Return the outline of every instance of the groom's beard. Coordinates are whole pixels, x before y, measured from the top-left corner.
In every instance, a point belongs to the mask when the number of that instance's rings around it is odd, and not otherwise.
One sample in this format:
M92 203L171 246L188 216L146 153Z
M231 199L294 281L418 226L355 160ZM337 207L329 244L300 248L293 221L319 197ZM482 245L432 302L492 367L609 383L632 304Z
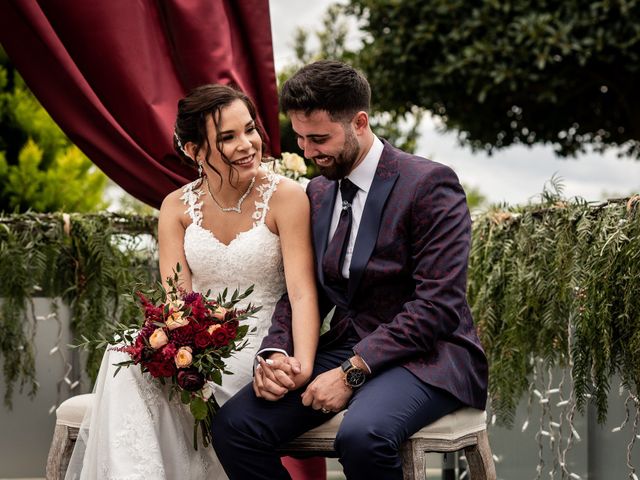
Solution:
M316 163L321 174L328 179L333 180L338 180L344 178L351 172L352 168L358 157L360 148L356 137L351 129L345 129L345 140L342 151L336 156L335 156L331 165L325 167L321 167ZM323 158L326 156L319 156L318 158Z

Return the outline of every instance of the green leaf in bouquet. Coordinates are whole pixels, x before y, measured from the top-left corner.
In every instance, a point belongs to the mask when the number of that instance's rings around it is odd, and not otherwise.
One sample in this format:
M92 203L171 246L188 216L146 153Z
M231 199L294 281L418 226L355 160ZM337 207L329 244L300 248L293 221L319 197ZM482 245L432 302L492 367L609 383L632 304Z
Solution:
M222 385L222 374L220 370L218 369L214 369L216 370L211 371L210 376L211 376L211 380L218 385Z
M198 428L200 424L200 422L195 420L194 425L193 444L196 451L198 450L198 444L197 440Z
M242 325L238 327L237 332L237 336L239 337L243 337L248 333L249 329L249 325Z
M194 396L191 400L190 405L190 410L196 421L201 421L205 419L208 413L208 409L205 400L198 396Z
M117 366L119 367L133 365L136 363L132 360L126 360L114 364L114 366Z
M183 390L181 390L181 395L180 393L181 398L181 402L186 405L190 403L191 399L191 395L189 391Z
M210 426L207 421L202 421L200 425L202 440L203 445L205 448L209 446L210 442Z
M248 296L252 293L253 293L254 289L254 285L249 286L242 296L242 298L246 298Z

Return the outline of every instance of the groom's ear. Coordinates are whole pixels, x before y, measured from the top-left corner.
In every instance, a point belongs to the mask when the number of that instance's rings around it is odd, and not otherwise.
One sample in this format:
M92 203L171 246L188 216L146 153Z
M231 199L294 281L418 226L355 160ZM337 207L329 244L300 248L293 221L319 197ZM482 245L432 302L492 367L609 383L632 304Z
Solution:
M354 127L356 134L361 134L368 129L369 123L368 114L364 111L358 111L353 118L352 123Z

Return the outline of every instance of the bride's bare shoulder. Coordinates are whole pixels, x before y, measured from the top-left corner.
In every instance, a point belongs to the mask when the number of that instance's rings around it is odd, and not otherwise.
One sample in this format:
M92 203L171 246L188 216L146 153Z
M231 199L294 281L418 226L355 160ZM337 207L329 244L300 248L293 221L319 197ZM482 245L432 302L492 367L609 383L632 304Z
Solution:
M306 221L310 207L308 198L303 187L296 181L285 177L281 177L270 203L270 209L273 213L277 223L284 222L297 222Z
M295 180L280 176L277 188L273 196L273 201L280 203L295 202L309 202L303 186Z
M188 207L190 203L194 203L198 201L197 189L193 182L177 189L165 196L160 209L160 213L166 216L174 216L178 217L183 215L186 207Z

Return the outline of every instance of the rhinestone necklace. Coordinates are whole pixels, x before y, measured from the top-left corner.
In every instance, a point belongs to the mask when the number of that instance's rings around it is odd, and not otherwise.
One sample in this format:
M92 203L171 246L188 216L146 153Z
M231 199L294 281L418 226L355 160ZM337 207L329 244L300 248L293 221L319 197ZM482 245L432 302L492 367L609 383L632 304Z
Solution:
M239 199L236 206L232 207L224 207L217 201L210 188L209 184L208 179L206 181L208 190L211 197L214 202L222 212L232 212L241 213L241 208L242 204L247 197L251 192L255 182L255 177L253 177L247 189L243 195Z

